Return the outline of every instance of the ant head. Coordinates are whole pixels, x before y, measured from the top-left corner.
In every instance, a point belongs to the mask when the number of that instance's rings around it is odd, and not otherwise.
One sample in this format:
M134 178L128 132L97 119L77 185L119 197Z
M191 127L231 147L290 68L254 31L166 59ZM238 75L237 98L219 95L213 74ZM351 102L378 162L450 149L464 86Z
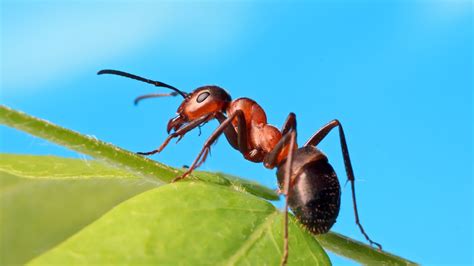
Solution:
M205 115L220 112L224 112L231 100L230 95L223 89L217 86L204 86L196 89L192 93L188 94L182 103L179 107L177 113L187 118L188 121L191 121Z
M207 86L199 87L191 93L187 93L165 83L148 79L122 71L106 69L98 72L99 75L105 74L109 74L121 76L152 84L158 87L163 87L172 90L173 92L165 94L157 93L149 94L141 96L135 99L135 104L144 99L149 98L168 96L174 96L181 95L184 99L177 112L178 116L171 119L168 123L167 129L168 133L173 129L177 130L186 124L194 122L191 126L194 128L214 118L219 112L224 112L231 100L230 95L223 89L217 86Z
M172 129L177 130L185 123L191 122L196 120L205 118L206 116L205 122L215 118L216 114L225 112L226 109L231 101L230 95L223 89L217 86L203 86L186 95L185 99L179 107L177 111L178 116L170 120L167 129L169 133Z

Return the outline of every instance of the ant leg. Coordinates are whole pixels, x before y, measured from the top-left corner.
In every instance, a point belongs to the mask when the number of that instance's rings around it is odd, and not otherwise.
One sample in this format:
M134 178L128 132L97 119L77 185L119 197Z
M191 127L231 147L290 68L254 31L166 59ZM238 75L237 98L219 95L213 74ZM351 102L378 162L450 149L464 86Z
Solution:
M248 152L247 131L247 127L245 119L243 112L239 110L237 115L237 132L233 126L229 126L225 128L224 133L226 138L233 148L239 151L243 154L247 154ZM227 118L221 113L216 114L216 118L221 125Z
M292 168L294 151L296 147L296 117L294 113L290 113L287 118L282 128L283 136L275 146L272 151L265 156L264 161L265 166L269 168L273 168L277 163L278 157L283 150L289 145L289 151L286 162L285 167L285 173L282 190L279 192L285 195L284 220L284 231L283 236L284 240L283 247L283 253L281 261L281 265L286 265L288 258L289 251L288 226L288 213L290 192L290 188L293 183L292 176L293 178Z
M179 139L178 140L182 138L185 134L209 119L209 115L206 115L191 122L179 129L175 132L169 135L161 145L160 147L152 151L148 152L137 152L137 154L142 155L152 155L161 152L167 145L171 140L172 138L179 137Z
M277 163L278 157L282 151L286 146L287 145L291 135L287 133L291 132L289 131L294 131L296 135L296 117L294 113L290 113L287 118L282 128L282 134L283 136L275 146L272 151L271 151L266 155L265 156L263 161L266 168L270 168L271 169L275 167Z
M238 142L237 137L238 139L236 130L232 127L227 127L224 131L226 138L229 143L234 149L239 150ZM217 113L216 118L219 122L221 124L228 118L222 113Z
M343 128L340 122L336 119L331 121L315 133L307 142L304 146L308 146L309 145L313 146L317 146L327 135L332 129L338 126L339 130L339 135L343 158L348 179L351 183L353 206L355 217L355 221L361 232L370 244L377 246L380 250L383 247L378 243L371 240L365 231L361 223L360 223L357 206L355 190L355 179L353 170L350 158L345 136Z
M211 135L206 141L202 149L196 158L193 163L189 168L183 175L179 176L172 180L173 183L179 180L183 179L191 173L195 169L204 162L209 152L211 146L224 131L227 127L232 126L233 119L237 117L238 120L244 120L243 112L239 110L230 116L224 121L218 127Z
M284 183L283 192L285 196L284 219L284 236L283 253L280 266L286 265L288 258L289 251L288 230L288 210L289 198L290 194L289 193L291 184L292 172L292 167L294 150L296 143L296 132L297 131L293 130L286 135L290 135L290 141L289 145L291 153L289 153L285 167L285 178Z
M290 131L292 129L296 129L296 116L292 111L288 116L283 125L281 131L282 135L284 135Z

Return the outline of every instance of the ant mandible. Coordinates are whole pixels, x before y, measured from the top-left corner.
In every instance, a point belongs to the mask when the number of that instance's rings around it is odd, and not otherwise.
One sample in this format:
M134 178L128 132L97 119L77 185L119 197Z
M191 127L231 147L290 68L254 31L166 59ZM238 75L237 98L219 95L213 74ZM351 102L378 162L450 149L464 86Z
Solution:
M170 85L117 70L100 70L98 74L113 74L137 80L173 90L173 92L166 94L149 94L141 96L135 99L135 104L146 98L181 95L184 99L177 111L177 116L169 120L167 127L168 136L161 146L151 152L138 152L142 155L150 155L161 152L173 138L181 139L186 133L204 124L213 119L217 119L221 123L206 141L200 153L185 173L175 178L172 182L182 179L190 174L205 161L211 146L223 132L232 147L241 152L245 159L258 163L263 162L264 166L270 169L277 168L278 184L281 192L285 197L284 220L284 234L283 255L281 261L282 265L286 264L288 257L288 207L290 207L297 219L313 234L322 234L328 232L336 221L340 207L340 185L335 172L325 155L316 147L327 135L333 129L338 127L343 158L348 179L351 184L352 196L355 221L361 232L370 244L376 245L381 250L381 245L371 240L360 223L356 201L354 176L344 132L341 123L337 120L332 120L320 129L299 149L296 143L296 117L294 113L289 114L281 130L268 124L265 112L256 102L248 98L240 98L233 100L225 90L217 86L206 86L200 87L189 93L184 92Z

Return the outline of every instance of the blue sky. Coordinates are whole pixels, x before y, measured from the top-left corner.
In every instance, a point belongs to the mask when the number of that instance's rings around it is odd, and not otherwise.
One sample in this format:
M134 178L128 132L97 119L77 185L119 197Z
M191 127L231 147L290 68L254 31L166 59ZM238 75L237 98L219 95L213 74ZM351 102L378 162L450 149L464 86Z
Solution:
M131 103L136 96L157 90L153 87L124 78L94 75L99 69L108 68L124 70L168 83L187 91L205 84L215 84L226 88L234 98L249 97L259 102L266 111L270 123L280 127L289 112L297 113L300 144L329 120L337 117L344 125L357 180L357 196L362 222L372 238L383 244L387 250L424 264L472 264L473 236L473 172L472 163L473 65L472 60L473 12L471 1L321 1L290 3L286 2L197 2L155 3L151 1L78 1L66 4L59 1L5 1L1 2L1 103L133 151L147 151L159 146L166 136L166 122L174 115L179 102L178 98L146 100L137 107ZM223 171L256 180L270 187L276 187L275 174L261 165L247 162L221 138L202 170ZM51 154L79 158L83 156L12 129L1 127L1 152ZM178 145L171 144L163 153L151 158L176 166L191 163L205 139L217 125L214 121L203 128L203 136L199 137L197 132L188 134ZM364 240L354 223L349 186L343 190L342 208L334 231ZM319 146L329 157L343 184L345 177L337 134L333 133ZM335 258L333 262L341 265L349 261Z

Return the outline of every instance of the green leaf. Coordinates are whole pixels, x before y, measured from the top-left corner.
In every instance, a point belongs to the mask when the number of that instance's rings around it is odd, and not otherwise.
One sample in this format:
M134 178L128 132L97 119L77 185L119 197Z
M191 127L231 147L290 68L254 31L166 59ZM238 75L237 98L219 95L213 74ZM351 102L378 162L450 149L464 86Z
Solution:
M1 246L0 255L2 264L21 264L62 242L127 198L154 187L153 183L146 182L126 171L110 167L96 161L60 158L53 156L40 156L0 154L0 210L5 219L1 219L0 240ZM231 259L238 260L241 252L252 254L255 248L262 245L258 239L264 239L275 234L281 235L281 217L271 204L247 193L236 190L234 186L228 187L182 182L183 186L191 186L190 193L183 189L172 189L158 195L147 204L138 203L126 211L144 208L151 208L145 212L156 213L157 217L164 214L152 208L158 207L169 213L170 208L190 215L180 218L174 214L164 216L162 220L178 225L180 231L196 229L195 224L204 222L210 224L208 234L215 232L212 228L213 224L219 224L224 220L243 225L247 223L247 236L241 235L242 230L237 230L239 237L252 236L257 241L254 246L251 241L241 247L240 252ZM126 238L128 233L136 236L137 230L113 217L110 221ZM311 235L298 233L309 243L317 246L306 246L327 260L324 252ZM262 222L267 217L272 217L266 227L262 225L262 230L253 231L258 222ZM154 231L156 227L150 228L140 220L136 220L137 226L143 230ZM281 248L281 238L278 245L274 246L273 238L268 238L272 240L260 248L267 249L270 242L273 248ZM196 205L196 199L206 199L207 203L203 202L203 209ZM186 241L183 237L183 244L196 248L194 241ZM94 233L95 237L107 239L100 230ZM175 234L173 230L164 229L170 237ZM167 253L167 260L180 259ZM214 192L206 186L225 189ZM227 239L232 246L239 247L232 239ZM213 237L202 236L204 241L209 241ZM197 222L186 223L196 216ZM259 251L254 259L261 259ZM74 261L67 258L62 263ZM221 245L215 245L214 249L219 249ZM208 215L214 212L214 207L216 216ZM242 219L235 219L236 214ZM251 228L247 222L252 221ZM247 212L251 215L242 215ZM292 231L301 230L297 228Z
M119 169L94 160L83 160L46 156L0 154L0 264L19 264L24 263L65 240L88 224L94 221L117 204L130 197L158 185L128 171ZM240 188L240 184L234 181L233 177L229 177L232 181L231 186ZM254 183L249 181L247 185L249 189L253 188ZM203 171L202 175L212 175ZM261 191L257 189L256 194Z
M281 259L282 241L281 235L282 225L282 215L269 203L260 198L225 187L197 182L179 182L154 189L137 196L123 203L86 228L46 254L32 261L30 265L61 264L75 265L86 264L173 264L194 265L198 264L221 265L247 264L254 265L277 265ZM310 234L293 222L290 225L290 250L289 265L329 265L330 261L324 251Z
M157 186L132 175L128 172L111 167L95 161L68 159L51 156L36 156L10 155L0 154L0 265L22 264L55 246L97 219L103 214L121 202L135 195Z

